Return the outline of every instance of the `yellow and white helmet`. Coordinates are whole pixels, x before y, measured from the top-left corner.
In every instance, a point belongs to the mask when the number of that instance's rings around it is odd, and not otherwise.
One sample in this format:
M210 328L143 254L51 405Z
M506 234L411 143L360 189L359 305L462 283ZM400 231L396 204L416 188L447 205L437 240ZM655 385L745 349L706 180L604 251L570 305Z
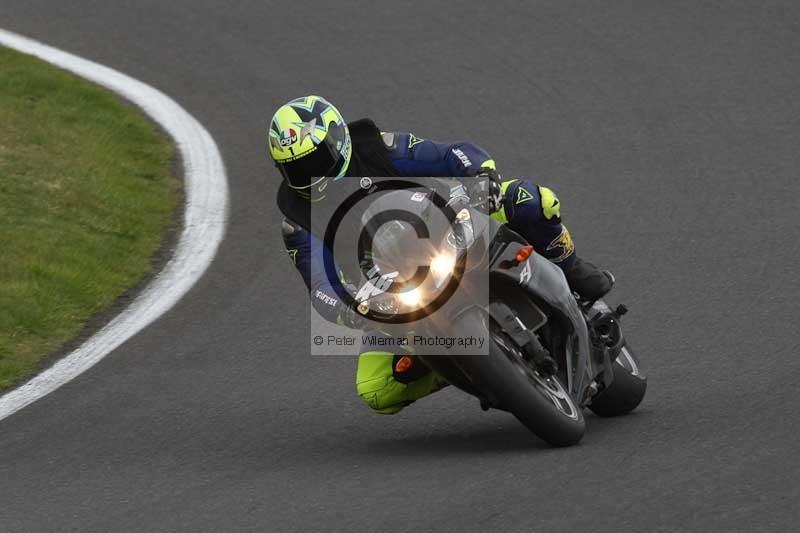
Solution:
M273 116L269 131L269 148L271 156L288 186L307 199L317 199L327 186L328 178L343 176L347 170L352 156L352 145L347 125L338 110L324 98L314 95L295 99L280 107Z

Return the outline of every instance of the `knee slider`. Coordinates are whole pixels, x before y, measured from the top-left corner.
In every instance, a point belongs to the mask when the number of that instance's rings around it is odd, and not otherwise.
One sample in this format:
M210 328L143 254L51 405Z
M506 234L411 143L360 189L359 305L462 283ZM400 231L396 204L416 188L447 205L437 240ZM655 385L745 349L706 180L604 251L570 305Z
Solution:
M386 353L368 353L360 355L356 384L357 393L362 400L374 411L381 414L393 414L398 412L409 403L404 392L407 386L394 380L392 367L393 355Z
M373 380L357 384L357 391L360 397L368 407L378 414L395 414L403 409L408 403L402 393L398 395L398 391L394 390L389 381L390 378L381 380ZM383 383L375 383L379 381L383 381Z

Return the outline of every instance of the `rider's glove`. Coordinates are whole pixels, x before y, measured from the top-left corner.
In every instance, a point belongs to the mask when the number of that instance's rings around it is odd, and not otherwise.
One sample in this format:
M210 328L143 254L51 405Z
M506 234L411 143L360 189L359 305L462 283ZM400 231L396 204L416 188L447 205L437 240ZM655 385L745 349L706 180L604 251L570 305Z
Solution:
M359 313L356 305L348 306L342 304L342 310L339 315L339 323L351 329L362 329L365 320L361 313ZM344 288L354 297L356 294L356 287L351 284L344 284Z
M356 308L348 306L339 314L339 322L343 325L351 329L359 330L362 329L365 321L364 317L359 314Z
M469 187L470 197L479 204L478 207L481 207L490 214L500 210L502 198L501 189L502 178L495 169L487 167L481 167L474 176L475 179L472 187Z

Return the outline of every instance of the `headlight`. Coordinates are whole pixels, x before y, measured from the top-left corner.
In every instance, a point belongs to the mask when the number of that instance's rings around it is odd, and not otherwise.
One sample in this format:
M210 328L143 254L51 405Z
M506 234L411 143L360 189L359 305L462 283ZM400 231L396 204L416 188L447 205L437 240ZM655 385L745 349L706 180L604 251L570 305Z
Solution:
M395 313L399 312L398 304L407 309L415 309L424 304L423 300L430 296L423 293L423 287L415 287L415 288L396 293L384 292L370 299L368 303L363 301L359 308L359 312L365 315L368 309L373 309L385 313ZM429 264L430 273L433 279L434 285L439 288L453 275L456 264L456 254L452 252L441 252L432 257Z
M438 284L443 280L448 278L453 272L456 261L455 255L450 253L440 253L432 257L430 264L430 270L437 284Z
M417 307L421 301L421 297L420 290L417 288L411 290L400 293L397 296L401 303L406 306L412 308Z

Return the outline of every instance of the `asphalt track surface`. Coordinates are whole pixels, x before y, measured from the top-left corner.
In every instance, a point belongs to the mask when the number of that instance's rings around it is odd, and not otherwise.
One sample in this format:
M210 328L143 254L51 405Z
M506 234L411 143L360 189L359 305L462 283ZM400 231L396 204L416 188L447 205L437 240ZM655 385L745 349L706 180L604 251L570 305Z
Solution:
M425 531L788 531L800 520L800 463L797 459L798 360L798 169L800 165L800 7L791 3L614 2L597 5L565 3L320 3L310 9L287 2L115 1L2 0L0 26L116 68L171 95L209 129L223 152L231 188L231 218L226 238L208 273L176 307L84 375L0 423L0 531ZM650 381L649 397L634 415L608 421L589 416L587 436L578 447L550 450L505 413L479 411L476 400L446 389L391 418L372 415L354 393L354 358L311 358L297 340L307 334L308 299L283 250L274 198L279 180L265 159L265 126L273 109L290 98L311 92L327 96L350 119L369 116L385 129L409 130L428 139L471 139L490 149L506 176L527 175L556 189L580 253L613 270L619 281L612 299L630 306L626 332L646 363Z

